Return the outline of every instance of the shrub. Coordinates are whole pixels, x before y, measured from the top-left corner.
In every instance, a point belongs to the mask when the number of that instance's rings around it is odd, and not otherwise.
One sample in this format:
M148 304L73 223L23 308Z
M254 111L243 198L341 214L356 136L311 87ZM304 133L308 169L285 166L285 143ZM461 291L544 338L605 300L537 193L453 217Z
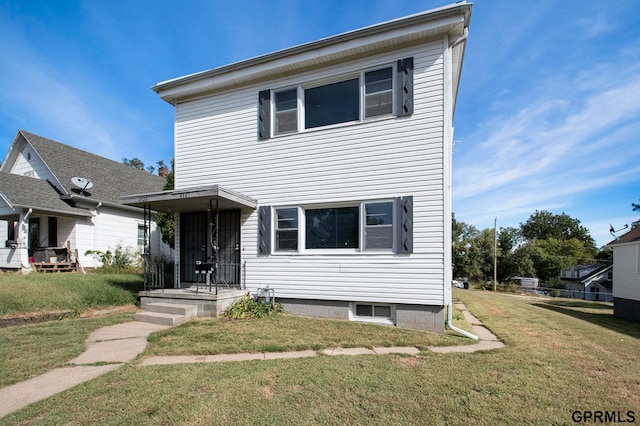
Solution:
M113 253L109 249L103 252L98 250L87 250L84 255L91 255L102 263L101 272L132 272L132 270L138 269L141 263L141 257L138 251L135 250L130 247L124 247L118 243Z
M222 316L233 319L246 319L261 318L273 315L283 311L281 304L276 302L271 302L267 303L264 299L254 299L248 291L242 298L233 302L224 312Z

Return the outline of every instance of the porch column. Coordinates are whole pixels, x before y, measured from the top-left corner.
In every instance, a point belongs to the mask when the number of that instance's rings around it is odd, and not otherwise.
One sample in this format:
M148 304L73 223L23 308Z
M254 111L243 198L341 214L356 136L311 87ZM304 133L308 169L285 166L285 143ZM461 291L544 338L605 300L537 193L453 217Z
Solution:
M181 219L180 213L175 212L174 215L174 288L181 288L180 278L180 254L181 250L180 243L180 228L181 230L180 217Z
M26 211L22 210L20 213L16 238L18 247L15 249L21 261L21 267L23 272L31 272L31 265L29 261L28 251L29 243L29 218L33 210L30 209Z

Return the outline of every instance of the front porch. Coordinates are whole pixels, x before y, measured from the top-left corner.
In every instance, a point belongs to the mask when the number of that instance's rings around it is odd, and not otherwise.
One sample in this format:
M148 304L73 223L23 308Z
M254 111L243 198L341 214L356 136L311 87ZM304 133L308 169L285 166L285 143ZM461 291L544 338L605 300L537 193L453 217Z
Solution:
M209 291L208 287L192 285L184 288L158 290L145 290L138 293L141 308L144 309L150 304L161 303L195 306L197 310L196 316L201 317L217 317L230 305L236 300L242 297L245 292L243 289L235 288L226 288L216 291Z

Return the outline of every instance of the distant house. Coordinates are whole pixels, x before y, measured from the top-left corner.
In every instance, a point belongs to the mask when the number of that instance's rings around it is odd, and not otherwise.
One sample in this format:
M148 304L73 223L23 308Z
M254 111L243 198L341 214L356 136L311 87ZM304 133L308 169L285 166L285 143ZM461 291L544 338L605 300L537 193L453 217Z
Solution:
M197 265L212 261L223 276L229 270L224 283L239 282L252 292L270 286L287 311L298 314L384 323L443 332L445 307L451 303L451 187L453 120L472 6L461 2L160 83L153 88L161 98L175 107L175 190L158 193L135 193L122 199L128 204L176 214L176 284L186 286L198 280Z
M561 292L562 297L576 298L580 299L598 301L605 301L609 302L613 301L612 288L612 282L613 266L610 264L581 264L566 268L561 270L560 278L565 287Z
M614 315L624 318L640 321L640 226L637 226L618 238L608 244L613 250L614 265L613 268L613 291Z
M120 204L119 197L124 194L162 190L167 179L21 130L17 134L0 168L0 268L30 269L32 265L66 260L67 246L73 251L77 249L82 267L93 267L101 265L95 258L84 254L87 250L113 251L118 245L138 250L145 244L145 234L143 209ZM146 240L155 248L155 253L169 253L168 247L161 242L160 234L153 223Z

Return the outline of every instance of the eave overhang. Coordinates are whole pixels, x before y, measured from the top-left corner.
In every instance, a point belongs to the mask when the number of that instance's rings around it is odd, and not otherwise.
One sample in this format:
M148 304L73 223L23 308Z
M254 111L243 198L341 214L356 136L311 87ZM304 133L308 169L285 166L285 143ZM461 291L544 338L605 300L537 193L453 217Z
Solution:
M39 206L19 205L14 204L10 207L4 207L0 208L0 220L12 220L19 216L20 212L23 211L32 210L34 216L43 215L50 216L74 218L75 217L87 217L89 218L94 216L90 211L83 209L78 209L73 212L40 207Z
M217 202L217 208L221 210L240 209L245 208L256 209L257 205L257 200L253 198L217 185L211 186L187 188L152 193L122 196L120 199L123 204L142 208L147 207L155 211L171 213L185 213L206 211L212 207L212 203Z
M405 46L415 45L448 34L452 40L465 34L465 29L469 26L472 4L457 3L451 5L334 36L220 67L159 83L152 88L164 100L174 105L179 101L194 98L244 85L254 84L281 76L316 68L325 67L337 61L344 61ZM461 61L464 50L464 43L456 49L455 60ZM453 69L459 69L458 63ZM456 80L453 87L457 87Z

